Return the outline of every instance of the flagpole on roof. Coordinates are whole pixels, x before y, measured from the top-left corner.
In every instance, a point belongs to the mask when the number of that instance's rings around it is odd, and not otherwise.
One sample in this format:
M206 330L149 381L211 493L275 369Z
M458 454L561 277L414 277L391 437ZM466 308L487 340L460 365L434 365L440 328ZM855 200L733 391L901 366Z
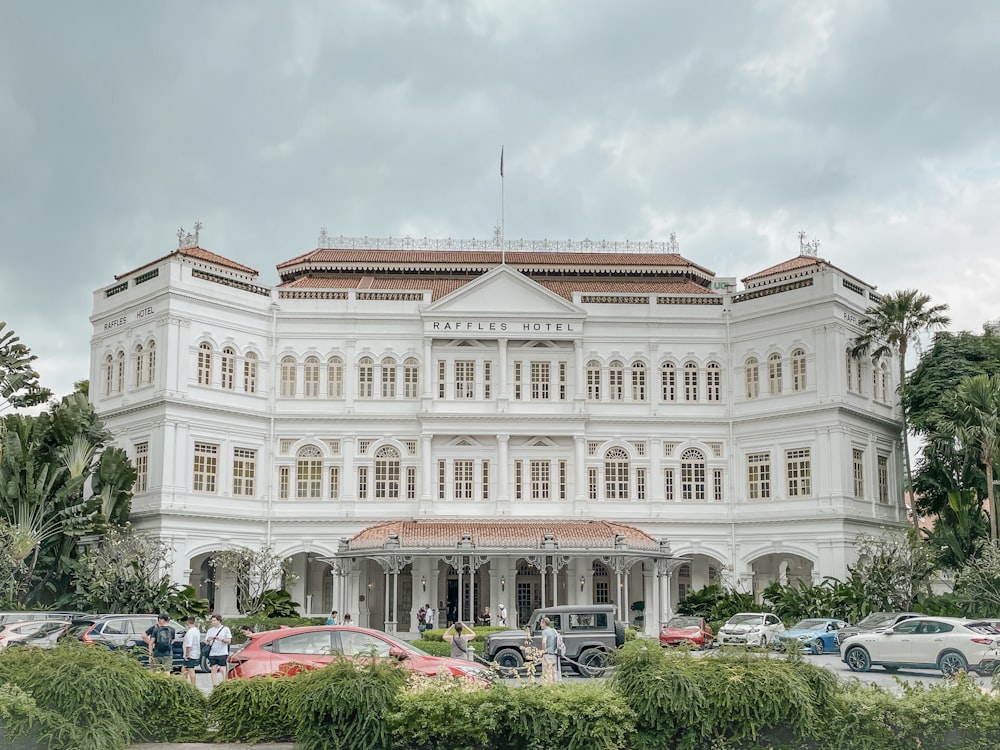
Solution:
M501 217L500 232L501 254L501 264L505 264L505 244L504 223L504 148L502 144L501 148L500 161L501 193Z

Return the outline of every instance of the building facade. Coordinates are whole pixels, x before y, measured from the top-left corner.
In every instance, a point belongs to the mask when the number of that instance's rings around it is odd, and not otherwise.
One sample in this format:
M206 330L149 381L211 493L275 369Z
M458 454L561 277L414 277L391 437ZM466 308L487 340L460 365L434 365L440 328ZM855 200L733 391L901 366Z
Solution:
M687 592L714 582L755 593L774 580L807 582L846 575L858 536L905 525L894 364L852 359L848 352L863 312L880 298L873 287L815 255L814 249L735 283L683 258L672 243L497 243L329 238L323 233L320 248L277 265L279 283L265 286L252 268L198 247L197 237L183 236L178 250L122 275L94 294L91 399L138 471L132 508L134 525L166 539L175 551L173 578L192 585L224 613L238 609L232 578L210 565L214 553L234 546L265 547L292 558L297 580L288 588L307 613L350 612L356 621L389 630L415 630L415 610L427 603L463 620L502 603L515 623L543 603L615 602L622 614L653 633Z

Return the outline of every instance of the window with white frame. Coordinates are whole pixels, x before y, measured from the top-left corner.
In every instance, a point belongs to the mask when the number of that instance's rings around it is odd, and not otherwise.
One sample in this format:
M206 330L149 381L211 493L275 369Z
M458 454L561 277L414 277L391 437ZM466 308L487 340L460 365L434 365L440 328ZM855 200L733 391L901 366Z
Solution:
M281 360L280 369L280 392L282 397L290 398L296 396L296 374L297 366L294 357L290 356L286 356Z
M233 448L233 466L232 470L233 484L232 493L234 497L254 497L255 493L256 460L257 456L256 450L245 448Z
M854 371L854 359L849 351L845 353L846 375L846 383L848 391L854 391L854 379L853 375Z
M597 467L587 467L588 487L588 499L594 501L598 500L599 484L599 472Z
M134 352L134 386L138 387L143 384L144 362L144 351L142 343L136 345Z
M446 399L446 387L447 383L446 380L447 362L444 360L438 360L437 365L438 393L438 399Z
M522 389L523 385L522 378L522 363L518 361L513 363L513 398L516 400L522 400Z
M664 402L674 402L677 398L677 384L676 369L673 363L665 362L661 366L660 370L661 378L661 397Z
M106 396L110 396L113 392L114 368L114 362L111 355L106 355L104 363L104 377L105 381L104 386L104 392Z
M889 500L889 485L888 462L887 456L882 455L878 455L877 460L878 482L878 495L880 504L888 504Z
M197 383L200 385L211 385L212 367L212 362L213 354L211 345L207 342L203 342L199 345L197 361Z
M781 395L782 391L782 362L781 355L777 353L772 353L768 358L768 374L769 396L776 396Z
M706 400L712 402L717 402L721 401L721 368L718 362L709 362L706 367Z
M149 341L146 352L146 381L149 385L155 383L156 359L156 346L155 341Z
M318 499L322 497L322 453L318 447L311 445L301 447L296 455L296 498L301 499Z
M807 497L811 495L811 449L794 449L786 451L786 465L787 493L788 497Z
M667 468L663 470L664 472L664 501L674 501L675 497L675 489L674 485L675 479L673 468Z
M483 362L483 397L486 401L492 398L492 363L489 359Z
M608 371L608 394L609 400L623 400L624 396L624 366L622 362L618 360L614 360L609 364Z
M459 500L469 500L473 499L474 483L474 461L470 459L461 459L454 461L453 471L454 499Z
M416 359L411 357L406 359L403 365L404 399L415 399L419 397L419 365Z
M681 501L706 501L706 463L704 454L698 449L688 448L681 455Z
M344 365L342 360L338 357L330 357L327 363L327 393L329 398L334 398L338 399L343 398L344 394L343 390L344 378Z
M791 352L792 384L792 390L795 392L804 391L807 385L806 374L806 354L804 349L796 348Z
M383 360L381 364L381 398L386 399L395 399L397 388L397 364L395 359L390 357Z
M148 486L148 441L135 444L134 466L136 473L136 478L134 484L134 492L138 494L146 491Z
M219 449L217 445L197 441L194 445L193 480L192 488L194 492L213 493L217 492L218 456Z
M889 372L888 365L883 362L880 367L880 376L881 384L882 402L889 402Z
M303 393L305 398L318 398L320 394L320 361L318 357L312 356L306 358L303 368Z
M550 362L536 362L534 361L530 363L530 398L533 400L550 400Z
M859 498L864 498L864 451L855 447L852 451L852 467L853 481L854 497Z
M628 454L623 448L613 447L606 452L604 461L605 481L605 499L610 500L627 500L630 496L629 478L630 466Z
M645 363L638 361L634 361L631 366L630 370L631 382L631 400L640 402L646 400L646 368Z
M126 359L124 351L119 351L116 360L116 373L115 378L116 392L120 393L124 392L125 386Z
M747 454L748 500L771 500L771 477L770 452L760 452Z
M647 498L647 494L646 469L641 467L636 469L636 499L640 501L645 501Z
M719 502L723 500L724 493L723 492L723 473L722 469L715 468L717 469L713 469L713 495L714 501Z
M549 461L532 460L529 465L530 479L530 496L532 500L546 500L550 499L550 473L551 469Z
M863 395L864 391L863 384L864 386L863 373L863 362L859 359L855 359L855 368L856 392Z
M488 500L490 495L490 462L487 460L483 460L481 465L482 493L482 497L484 500Z
M416 500L416 467L406 467L406 498L409 500Z
M697 402L699 399L698 386L698 366L693 362L687 362L684 367L684 400L688 402Z
M358 479L357 487L358 497L361 500L368 500L369 474L369 468L366 466L360 466L357 471Z
M329 469L329 495L332 500L340 499L340 467L336 466L331 466Z
M454 362L455 384L455 398L462 400L475 398L475 361L458 360Z
M358 399L372 399L374 396L374 362L372 358L367 356L361 358L358 363Z
M235 350L231 347L227 346L222 349L220 361L221 366L220 371L221 380L220 381L221 388L227 390L234 390L235 386L236 354Z
M745 396L749 400L758 398L760 393L759 368L759 361L754 357L746 359L745 366Z
M558 378L559 400L567 400L567 395L568 368L566 362L560 361L558 364Z
M586 370L586 399L592 401L600 401L601 397L601 368L600 363L595 360L592 360L587 363Z
M564 460L559 460L558 466L559 500L567 500L567 462Z
M523 499L523 462L517 459L514 463L514 496L517 501Z
M244 393L253 394L257 392L258 360L256 353L252 352L248 352L244 359Z
M438 500L446 500L446 461L439 458L437 467L438 479Z
M286 466L281 466L278 470L278 487L279 499L289 499L290 495L290 467Z
M393 446L382 446L377 449L374 458L374 499L400 499L400 452Z

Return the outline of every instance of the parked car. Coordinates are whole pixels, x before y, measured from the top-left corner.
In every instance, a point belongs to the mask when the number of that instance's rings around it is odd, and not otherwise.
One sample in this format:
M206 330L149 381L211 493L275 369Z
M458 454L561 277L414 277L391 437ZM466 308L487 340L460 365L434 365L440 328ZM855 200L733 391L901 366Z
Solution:
M659 641L661 646L671 646L688 645L698 648L710 648L714 636L712 628L708 625L703 617L678 615L673 617L660 628Z
M738 613L730 618L720 629L716 639L720 646L737 645L743 645L765 647L774 642L780 633L784 632L785 628L781 620L775 615L771 613Z
M864 632L878 632L894 626L898 623L911 618L923 616L918 613L908 612L873 612L855 624L839 630L836 635L838 649L845 639L853 635Z
M891 672L902 668L938 670L948 676L963 670L976 672L986 675L992 674L1000 658L1000 631L988 624L981 621L957 618L921 616L907 619L890 628L851 635L841 645L842 659L852 671L867 672L874 666L881 666Z
M561 605L533 610L526 629L530 632L533 649L540 649L542 645L541 632L541 617L548 617L552 625L562 637L566 647L565 662L571 665L582 677L602 677L613 653L625 640L625 623L616 620L614 604L590 604L586 605ZM526 637L524 629L512 629L490 634L483 643L483 655L486 660L494 662L500 667L502 673L514 672L524 666Z
M4 611L0 612L0 625L8 623L17 623L35 620L49 620L53 619L70 620L77 618L86 616L87 613L66 611L30 610L21 610L19 611Z
M837 633L843 628L847 627L848 623L842 620L829 618L811 618L800 621L779 635L774 642L775 649L783 648L792 643L797 643L802 649L818 655L832 651L837 651Z
M59 639L66 631L70 626L70 621L59 621L63 624L57 628L51 629L42 629L29 635L22 639L11 642L10 647L15 648L26 647L41 648L46 649L55 647Z
M22 641L36 634L43 635L64 629L70 623L65 620L31 620L23 622L11 622L0 626L0 650L4 649L13 643Z
M285 628L252 634L248 643L240 650L229 655L229 679L263 676L280 676L294 674L304 669L321 668L336 659L345 657L354 659L381 658L397 660L401 667L426 676L453 676L488 682L491 677L490 669L471 661L429 655L413 645L380 631L350 626L330 626L323 625Z
M137 653L141 661L145 662L148 652L148 647L143 637L147 629L157 624L157 614L103 614L90 615L72 620L69 628L62 637L66 639L76 639L86 643L101 643L112 649L138 649ZM173 669L178 670L183 666L183 636L186 628L174 620L170 620L169 624L175 631L173 646Z

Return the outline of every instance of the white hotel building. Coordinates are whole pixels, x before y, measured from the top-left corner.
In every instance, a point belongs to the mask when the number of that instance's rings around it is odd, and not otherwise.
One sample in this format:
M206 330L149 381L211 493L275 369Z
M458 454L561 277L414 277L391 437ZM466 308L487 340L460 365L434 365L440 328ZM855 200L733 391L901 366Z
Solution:
M323 232L320 248L278 264L279 284L264 285L257 271L199 247L196 235L182 237L179 249L120 276L94 296L90 398L138 470L132 521L174 546L173 579L193 585L223 613L237 611L232 579L213 580L212 554L233 546L266 547L292 559L299 579L288 588L306 613L349 612L362 625L406 631L423 603L455 608L461 618L502 603L520 621L541 603L613 602L652 633L687 592L715 581L754 592L776 579L813 581L846 575L858 536L905 525L893 363L852 360L847 353L861 314L879 298L872 286L816 256L814 249L742 280L724 279L679 255L675 244L508 242L503 254L493 242L330 238Z

